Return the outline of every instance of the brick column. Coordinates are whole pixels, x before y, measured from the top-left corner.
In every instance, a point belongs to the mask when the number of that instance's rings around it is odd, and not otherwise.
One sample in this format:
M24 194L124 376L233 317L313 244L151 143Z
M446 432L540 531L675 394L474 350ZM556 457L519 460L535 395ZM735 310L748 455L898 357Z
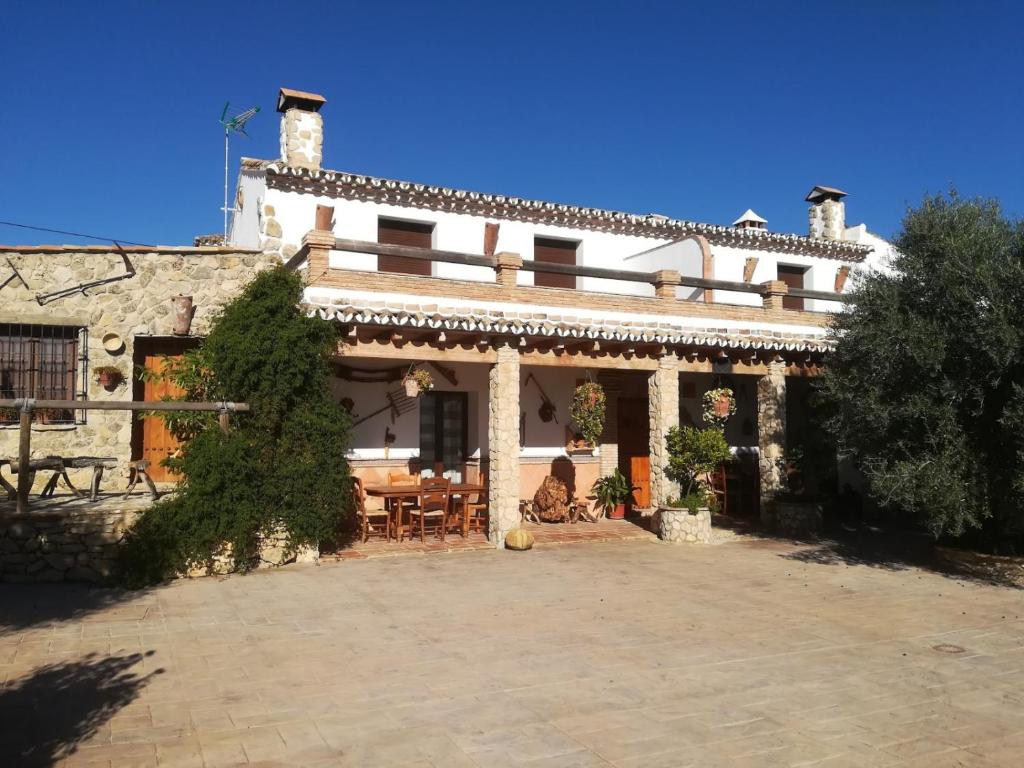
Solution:
M654 273L653 280L656 297L661 298L676 299L677 288L681 283L681 277L679 272L675 270L659 270Z
M335 238L332 232L326 231L312 230L303 237L302 244L302 249L307 251L308 257L306 279L309 284L323 276L329 269L329 255L334 246Z
M509 287L514 288L517 284L517 275L522 266L523 262L522 258L519 254L507 252L496 253L496 282L503 287Z
M783 310L783 300L788 291L788 287L786 283L782 281L774 280L776 281L767 281L761 284L763 292L762 295L762 305L765 310Z
M652 505L656 507L663 504L671 497L678 494L678 487L668 479L665 473L668 463L666 440L669 429L679 425L679 378L678 359L676 355L670 354L659 358L658 369L651 373L648 382L650 461L650 488Z
M758 435L760 487L760 516L762 524L770 526L773 521L774 496L782 486L778 461L784 457L786 430L786 396L785 363L772 361L768 366L768 374L758 379L757 389Z
M513 342L502 342L497 348L497 361L489 371L488 428L489 475L489 534L491 542L498 548L504 548L505 534L519 526L519 470L520 356Z

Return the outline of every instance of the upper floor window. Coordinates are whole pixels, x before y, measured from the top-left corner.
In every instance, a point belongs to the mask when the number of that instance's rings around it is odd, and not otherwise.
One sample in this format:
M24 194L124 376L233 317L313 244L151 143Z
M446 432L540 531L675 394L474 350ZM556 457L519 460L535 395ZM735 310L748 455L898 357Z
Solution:
M806 288L805 282L808 269L802 266L777 264L777 279L783 282L790 288ZM783 298L783 309L803 310L805 306L804 298L786 295Z
M433 240L434 224L429 222L416 222L397 219L378 218L378 243L428 248L433 248ZM432 261L396 256L378 255L378 271L428 276L432 274Z
M78 327L35 324L1 323L0 328L0 399L31 398L45 400L75 400L84 395L86 367L84 329ZM73 423L77 420L73 409L38 409L33 412L33 420L48 423ZM0 412L0 421L10 423L19 419L16 412L8 410Z
M541 237L534 237L534 261L568 265L576 265L579 242L575 241ZM576 289L576 276L542 272L534 272L534 285L539 286Z

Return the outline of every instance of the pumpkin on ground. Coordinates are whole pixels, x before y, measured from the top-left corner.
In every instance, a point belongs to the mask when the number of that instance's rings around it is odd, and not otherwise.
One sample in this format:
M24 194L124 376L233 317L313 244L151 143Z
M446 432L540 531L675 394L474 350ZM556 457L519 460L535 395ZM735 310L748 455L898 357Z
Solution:
M534 537L532 533L521 528L510 531L505 538L505 548L513 550L522 551L531 549L534 543Z

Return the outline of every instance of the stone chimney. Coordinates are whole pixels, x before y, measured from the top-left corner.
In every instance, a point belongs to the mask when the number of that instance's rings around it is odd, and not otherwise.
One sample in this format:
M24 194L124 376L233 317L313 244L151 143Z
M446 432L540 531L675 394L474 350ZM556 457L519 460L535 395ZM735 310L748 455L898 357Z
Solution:
M326 100L322 95L285 88L281 88L278 96L277 111L282 113L280 132L280 159L290 166L320 171L322 160L323 132L323 121L319 111Z
M810 237L834 240L842 240L845 232L845 207L842 199L847 193L835 188L823 186L815 186L804 200L811 203L809 211L809 233Z

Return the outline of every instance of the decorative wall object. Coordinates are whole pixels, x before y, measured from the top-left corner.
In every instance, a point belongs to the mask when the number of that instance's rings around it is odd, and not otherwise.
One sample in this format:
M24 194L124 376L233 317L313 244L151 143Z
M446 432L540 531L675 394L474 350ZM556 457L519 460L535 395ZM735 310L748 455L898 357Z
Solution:
M172 307L173 321L172 334L179 336L187 336L190 330L193 314L193 296L178 295L172 298Z

